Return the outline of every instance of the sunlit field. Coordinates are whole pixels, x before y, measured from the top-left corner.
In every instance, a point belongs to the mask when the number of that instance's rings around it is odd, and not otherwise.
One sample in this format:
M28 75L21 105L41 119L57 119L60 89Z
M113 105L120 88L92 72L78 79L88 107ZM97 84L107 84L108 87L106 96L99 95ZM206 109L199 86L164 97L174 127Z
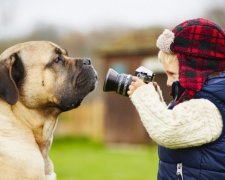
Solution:
M139 147L129 146L118 146L107 146L107 147L100 143L95 143L90 141L86 139L68 138L60 138L54 140L50 154L52 160L55 166L55 171L57 175L57 180L155 180L157 175L158 158L157 155L157 146L143 146Z

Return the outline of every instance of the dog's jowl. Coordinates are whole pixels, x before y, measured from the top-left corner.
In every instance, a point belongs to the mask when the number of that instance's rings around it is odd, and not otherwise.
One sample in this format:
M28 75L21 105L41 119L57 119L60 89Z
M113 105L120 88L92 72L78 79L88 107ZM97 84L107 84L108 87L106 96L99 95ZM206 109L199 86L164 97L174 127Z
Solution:
M45 41L33 41L31 42L21 43L7 49L0 55L0 179L32 179L36 180L47 179L56 179L52 162L48 156L49 149L51 145L53 137L53 132L57 123L57 116L62 112L70 110L79 106L85 96L95 88L97 80L97 74L91 63L91 60L87 58L73 58L69 56L66 50L53 43Z

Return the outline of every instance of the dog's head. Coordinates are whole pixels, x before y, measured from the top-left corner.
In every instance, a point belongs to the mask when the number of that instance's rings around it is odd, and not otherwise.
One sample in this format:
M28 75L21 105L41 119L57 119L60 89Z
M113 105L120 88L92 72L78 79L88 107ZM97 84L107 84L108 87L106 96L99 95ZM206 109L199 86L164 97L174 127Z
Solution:
M90 59L84 58L73 58L69 56L66 50L53 43L45 41L33 41L16 45L4 51L0 56L0 97L7 102L12 105L19 101L29 108L34 109L51 107L59 109L61 111L66 111L78 107L85 96L95 88L97 79L97 75L91 63Z

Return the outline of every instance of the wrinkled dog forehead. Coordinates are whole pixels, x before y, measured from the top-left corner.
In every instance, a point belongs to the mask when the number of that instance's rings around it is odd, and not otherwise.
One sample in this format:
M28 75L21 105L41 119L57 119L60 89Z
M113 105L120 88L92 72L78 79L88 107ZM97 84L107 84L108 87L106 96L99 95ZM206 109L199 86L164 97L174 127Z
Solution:
M31 41L29 42L21 43L13 46L5 50L0 56L0 60L2 60L8 58L13 54L15 53L19 53L22 59L28 61L32 60L33 62L36 60L39 62L48 60L54 53L55 48L59 48L62 49L59 46L51 42L47 41ZM38 53L38 57L37 55Z

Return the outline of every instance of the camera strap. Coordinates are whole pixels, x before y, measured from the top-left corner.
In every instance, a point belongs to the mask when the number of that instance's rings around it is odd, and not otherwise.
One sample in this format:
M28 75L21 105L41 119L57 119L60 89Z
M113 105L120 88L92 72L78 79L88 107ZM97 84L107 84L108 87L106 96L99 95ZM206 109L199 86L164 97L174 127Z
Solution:
M173 108L176 104L176 102L180 97L183 93L185 89L181 86L179 81L174 81L172 85L172 88L171 95L173 98L173 100L169 103L168 108L169 109L173 109Z

